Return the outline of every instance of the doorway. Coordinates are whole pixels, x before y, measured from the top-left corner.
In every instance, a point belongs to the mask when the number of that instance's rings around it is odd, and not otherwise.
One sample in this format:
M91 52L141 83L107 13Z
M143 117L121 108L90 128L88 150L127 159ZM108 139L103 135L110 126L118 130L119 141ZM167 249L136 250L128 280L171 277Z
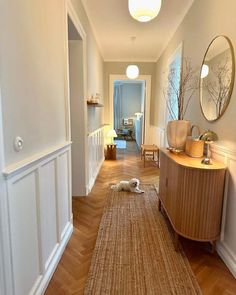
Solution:
M85 77L84 72L85 63L84 54L85 49L84 42L85 35L81 28L79 21L72 12L67 15L68 43L68 74L69 78L68 93L69 98L68 101L68 107L67 122L68 128L67 132L68 140L72 142L71 154L72 188L72 196L75 197L87 195L87 110L84 98L84 81Z
M115 142L118 149L126 149L128 142L133 141L137 144L139 148L140 148L144 141L145 133L145 98L146 94L145 91L146 85L144 80L137 81L123 80L115 80L113 85L114 89L113 104L113 125L117 135Z
M121 129L121 135L117 134L120 138L125 137L129 140L132 140L130 134L122 136L124 135L123 129L131 129L132 131L133 139L137 142L137 146L141 146L141 144L148 144L152 143L152 138L150 138L150 111L151 89L151 75L140 75L138 79L132 80L127 80L127 77L124 75L110 75L109 88L109 124L111 129ZM140 108L136 109L141 111L136 111L135 107L132 108L132 105L137 105L134 103L135 95L131 94L132 90L125 91L126 94L123 100L129 102L128 106L127 106L125 111L119 115L119 109L122 110L122 105L118 109L116 104L119 102L116 98L118 92L120 91L120 96L123 88L131 89L134 88L134 84L136 87L141 89L140 94L136 96L136 99L139 95L141 101ZM127 113L127 109L131 111ZM120 101L122 104L122 99ZM118 114L114 113L118 112Z

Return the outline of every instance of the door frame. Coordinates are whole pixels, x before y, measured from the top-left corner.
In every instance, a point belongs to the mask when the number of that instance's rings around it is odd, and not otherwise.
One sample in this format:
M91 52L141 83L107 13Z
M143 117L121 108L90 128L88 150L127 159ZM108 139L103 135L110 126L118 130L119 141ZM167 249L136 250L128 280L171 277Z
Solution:
M87 44L86 34L74 8L73 5L70 0L67 0L66 3L65 26L65 33L64 31L65 40L64 45L65 43L65 72L64 70L65 76L64 78L65 82L65 92L66 102L65 100L66 108L65 118L66 122L66 139L67 141L71 141L71 135L70 104L70 100L69 67L69 51L68 44L69 40L68 33L68 16L69 16L80 36L82 40L83 44L83 87L84 97L87 97L86 88L87 90L87 58L86 54ZM87 124L87 120L85 123ZM87 132L85 132L86 134L87 136Z
M65 38L65 75L65 98L66 96L65 105L66 137L66 141L72 142L71 133L71 122L70 99L70 86L69 63L69 47L68 24L68 17L69 17L76 29L81 38L82 44L82 54L83 66L82 64L83 78L82 84L83 86L82 93L81 108L79 109L82 127L83 131L81 135L81 145L83 152L83 160L80 161L80 168L85 174L85 179L81 185L81 190L80 195L86 195L89 193L88 178L88 151L87 128L87 103L85 98L88 97L87 92L87 40L86 33L80 20L72 4L71 0L66 0L65 19L65 30L64 34ZM72 193L72 186L71 188L70 188Z
M150 137L150 131L149 133L150 127L150 111L151 91L151 75L139 75L139 77L133 81L145 81L145 87L146 85L145 94L145 106L144 125L144 129L145 127L144 134L143 144L148 144L152 142L151 138ZM114 119L113 121L114 113L114 82L117 80L125 81L129 80L126 75L109 75L109 124L111 129L114 129Z

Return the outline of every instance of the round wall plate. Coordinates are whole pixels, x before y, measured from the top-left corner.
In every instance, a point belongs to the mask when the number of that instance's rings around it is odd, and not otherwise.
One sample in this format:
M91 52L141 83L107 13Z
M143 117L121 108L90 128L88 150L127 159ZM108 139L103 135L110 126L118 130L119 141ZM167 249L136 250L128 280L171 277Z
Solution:
M14 147L15 151L20 152L18 151L22 150L23 146L23 142L24 142L22 138L18 136L18 137L15 138L14 143Z

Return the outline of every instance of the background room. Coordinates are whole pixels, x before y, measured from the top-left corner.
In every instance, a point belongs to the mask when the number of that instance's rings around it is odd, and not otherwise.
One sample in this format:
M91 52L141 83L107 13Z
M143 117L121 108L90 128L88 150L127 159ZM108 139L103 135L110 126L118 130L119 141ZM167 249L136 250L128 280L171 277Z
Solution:
M143 81L116 80L114 83L114 100L113 104L114 108L114 128L117 134L117 137L115 141L117 145L117 148L126 148L126 141L135 141L140 148L143 141L144 136L144 132L145 100L145 82Z

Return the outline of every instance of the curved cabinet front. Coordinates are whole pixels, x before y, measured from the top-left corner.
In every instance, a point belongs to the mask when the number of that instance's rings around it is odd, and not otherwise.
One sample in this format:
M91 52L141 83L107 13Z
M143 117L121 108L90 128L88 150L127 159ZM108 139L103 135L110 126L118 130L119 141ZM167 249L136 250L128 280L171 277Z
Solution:
M201 241L216 241L219 237L220 233L222 209L224 190L225 175L226 167L221 163L214 161L213 165L208 166L201 163L201 159L197 159L191 158L183 154L179 155L175 155L163 149L160 152L160 183L159 196L161 203L165 210L176 233L190 239Z

